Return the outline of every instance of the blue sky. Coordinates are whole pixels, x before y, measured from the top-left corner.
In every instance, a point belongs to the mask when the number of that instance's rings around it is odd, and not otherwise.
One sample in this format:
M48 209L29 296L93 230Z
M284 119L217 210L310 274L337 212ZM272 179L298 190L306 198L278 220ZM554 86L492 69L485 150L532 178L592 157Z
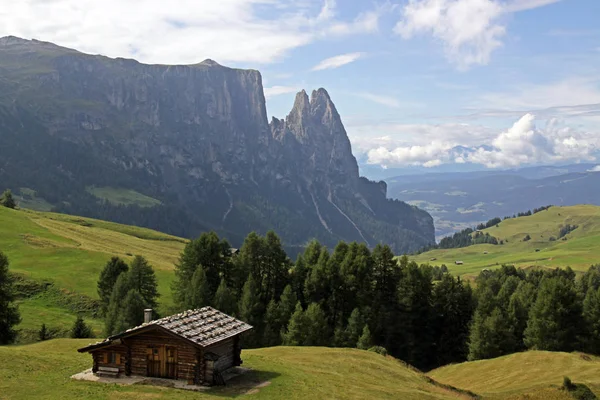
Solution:
M340 112L358 158L365 163L392 169L415 165L441 169L463 164L484 168L500 168L583 161L595 162L600 146L600 0L398 0L364 1L336 0L222 0L218 2L173 0L167 3L148 0L55 0L51 1L27 0L5 4L0 11L0 36L11 35L50 41L91 53L133 58L150 63L196 63L208 57L228 66L259 69L263 75L269 115L283 117L290 111L296 91L326 87Z

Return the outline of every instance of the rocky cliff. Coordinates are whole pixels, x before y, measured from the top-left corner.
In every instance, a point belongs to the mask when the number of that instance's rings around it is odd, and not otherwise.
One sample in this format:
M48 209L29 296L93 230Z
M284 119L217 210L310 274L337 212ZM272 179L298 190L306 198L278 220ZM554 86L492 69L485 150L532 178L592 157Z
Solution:
M304 90L297 94L293 109L285 119L268 122L261 78L259 71L226 68L210 60L187 66L146 65L130 60L88 55L47 43L8 37L0 40L0 183L17 191L21 188L32 189L59 211L82 214L147 226L180 235L193 236L206 229L214 229L239 245L248 232L273 229L281 235L288 248L299 248L313 237L331 246L340 240L358 240L373 245L381 242L390 244L396 252L410 251L435 240L432 219L426 212L401 202L386 199L386 185L359 178L357 164L339 114L326 91L322 89L313 92L310 99ZM150 209L99 201L91 187L129 189L161 201L161 205Z

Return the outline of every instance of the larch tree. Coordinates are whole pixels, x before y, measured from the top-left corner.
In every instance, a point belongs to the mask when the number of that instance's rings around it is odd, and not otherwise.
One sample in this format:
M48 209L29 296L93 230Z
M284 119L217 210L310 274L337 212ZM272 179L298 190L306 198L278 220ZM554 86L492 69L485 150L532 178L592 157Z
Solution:
M7 257L0 251L0 344L9 344L15 341L17 333L14 328L21 320L18 309L14 302L15 298L13 284L13 280L9 273L9 262Z
M129 268L125 261L118 257L114 256L107 262L100 275L97 285L97 290L101 303L101 310L103 315L105 314L108 308L110 297L118 277L122 273L127 272Z
M144 257L137 255L134 259L131 264L127 274L129 281L129 288L137 290L142 297L147 306L153 309L156 314L157 300L159 296L157 283L155 273L152 267Z

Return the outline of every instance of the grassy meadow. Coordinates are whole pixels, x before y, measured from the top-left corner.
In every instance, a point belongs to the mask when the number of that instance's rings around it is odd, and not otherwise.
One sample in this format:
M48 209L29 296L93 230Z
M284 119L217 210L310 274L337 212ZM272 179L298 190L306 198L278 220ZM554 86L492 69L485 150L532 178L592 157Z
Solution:
M505 243L501 245L481 244L457 249L438 249L410 257L419 263L429 263L433 265L446 265L453 274L475 276L484 268L495 268L503 264L513 264L520 268L539 267L553 268L569 266L576 271L585 271L592 265L600 262L600 207L587 205L565 207L554 207L530 216L504 220L497 226L483 230ZM567 224L578 225L577 229L566 235L566 240L558 239L560 227ZM457 260L463 261L464 265L454 265ZM528 241L522 241L528 235L532 238ZM551 242L551 236L557 239Z
M208 399L233 398L246 394L251 398L262 399L407 399L457 399L470 397L431 383L426 377L392 358L361 350L301 347L277 347L243 351L244 367L250 367L253 371L231 380L226 387L214 388L200 393L143 385L124 386L71 380L69 376L91 367L91 355L77 353L76 349L90 343L85 339L57 339L29 345L0 347L0 398L8 400L35 399L165 399Z
M76 296L97 300L96 285L100 271L111 256L116 255L128 261L138 254L146 257L155 269L159 286L161 309L168 309L172 304L170 285L174 276L172 271L186 240L147 229L73 216L24 210L16 210L0 207L0 248L9 258L11 272L37 283L51 283L54 290L52 294L33 292L28 296L19 300L22 313L22 322L18 329L39 329L42 323L52 326L70 327L75 319L76 311L71 305L79 301ZM101 334L101 322L91 318L90 322L97 334Z
M142 194L133 190L108 187L99 187L89 186L86 190L91 194L100 199L105 200L115 205L137 205L141 207L152 207L162 204L159 200L153 198Z
M585 384L597 394L600 394L600 358L580 353L569 353L538 351L529 351L505 356L494 359L469 362L445 366L432 371L428 375L439 382L472 391L486 398L518 398L545 399L562 398L565 393L555 388L562 385L564 375L570 377L573 382ZM532 397L519 397L525 394Z

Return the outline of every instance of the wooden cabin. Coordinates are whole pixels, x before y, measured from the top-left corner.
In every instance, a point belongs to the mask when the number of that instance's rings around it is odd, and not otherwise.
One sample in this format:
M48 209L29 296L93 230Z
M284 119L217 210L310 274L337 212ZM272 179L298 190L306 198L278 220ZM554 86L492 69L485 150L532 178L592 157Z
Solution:
M204 385L212 385L222 380L221 374L224 370L242 364L240 335L253 328L248 324L210 307L193 310L151 321L152 310L145 310L145 322L141 325L110 337L100 342L78 349L78 352L89 352L93 359L93 374L117 377L122 374L182 380L189 384Z

